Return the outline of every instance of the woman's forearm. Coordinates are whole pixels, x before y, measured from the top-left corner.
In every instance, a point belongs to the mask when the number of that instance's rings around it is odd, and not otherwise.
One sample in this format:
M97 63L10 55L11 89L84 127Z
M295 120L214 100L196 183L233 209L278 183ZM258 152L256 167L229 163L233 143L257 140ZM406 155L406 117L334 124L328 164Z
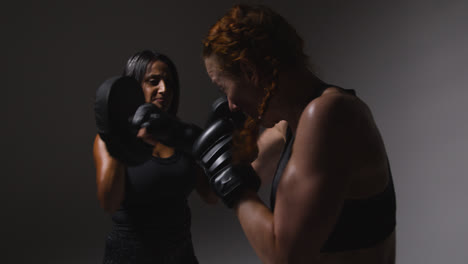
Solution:
M274 227L273 214L270 210L253 191L248 191L235 208L236 214L247 238L257 254L263 263L285 263L281 259L281 252L279 252L277 245L277 239L274 232Z

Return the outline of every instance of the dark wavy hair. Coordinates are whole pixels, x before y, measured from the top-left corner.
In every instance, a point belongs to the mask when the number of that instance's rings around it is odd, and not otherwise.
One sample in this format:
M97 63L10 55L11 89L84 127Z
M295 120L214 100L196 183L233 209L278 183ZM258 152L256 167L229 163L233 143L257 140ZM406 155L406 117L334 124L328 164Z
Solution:
M136 53L129 58L124 69L123 74L125 76L129 76L134 77L141 84L144 78L144 77L152 63L159 61L164 62L168 67L173 80L171 84L171 87L173 91L173 100L167 112L173 115L177 115L179 104L180 91L179 84L179 79L177 71L175 65L169 57L161 53L157 52L153 50L144 50Z

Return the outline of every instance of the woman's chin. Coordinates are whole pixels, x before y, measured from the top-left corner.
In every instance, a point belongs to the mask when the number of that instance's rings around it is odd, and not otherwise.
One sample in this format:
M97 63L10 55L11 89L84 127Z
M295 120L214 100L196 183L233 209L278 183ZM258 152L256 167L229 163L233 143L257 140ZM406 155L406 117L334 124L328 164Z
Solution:
M151 103L156 106L160 109L164 111L167 111L167 107L164 107L166 106L157 101L152 101Z

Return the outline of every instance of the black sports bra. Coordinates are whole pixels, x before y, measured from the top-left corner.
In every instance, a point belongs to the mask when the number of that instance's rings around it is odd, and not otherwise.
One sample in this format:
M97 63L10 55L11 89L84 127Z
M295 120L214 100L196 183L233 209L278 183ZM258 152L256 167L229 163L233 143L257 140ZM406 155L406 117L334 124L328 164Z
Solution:
M382 241L392 233L396 225L396 205L395 194L391 171L389 171L389 182L383 192L368 198L362 199L345 199L343 206L334 228L327 240L321 249L321 252L334 252L359 249L371 247ZM270 199L271 205L271 209L274 210L276 197L276 193L279 182L291 154L294 137L288 127L285 146L283 151L273 180ZM353 90L344 90L354 94Z

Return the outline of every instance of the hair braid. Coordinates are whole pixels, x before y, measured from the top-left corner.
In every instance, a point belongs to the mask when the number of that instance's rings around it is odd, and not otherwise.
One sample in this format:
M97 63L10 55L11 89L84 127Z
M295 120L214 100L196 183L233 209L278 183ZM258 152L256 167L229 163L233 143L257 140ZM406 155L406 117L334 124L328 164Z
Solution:
M259 132L260 122L268 107L268 105L272 96L276 90L278 85L278 71L275 66L273 69L273 79L270 86L266 86L264 90L265 94L263 98L261 103L258 108L258 114L257 118L248 117L244 124L244 128L239 131L236 131L233 136L233 147L234 145L233 158L234 162L251 162L257 158L258 152L258 147L257 143Z

